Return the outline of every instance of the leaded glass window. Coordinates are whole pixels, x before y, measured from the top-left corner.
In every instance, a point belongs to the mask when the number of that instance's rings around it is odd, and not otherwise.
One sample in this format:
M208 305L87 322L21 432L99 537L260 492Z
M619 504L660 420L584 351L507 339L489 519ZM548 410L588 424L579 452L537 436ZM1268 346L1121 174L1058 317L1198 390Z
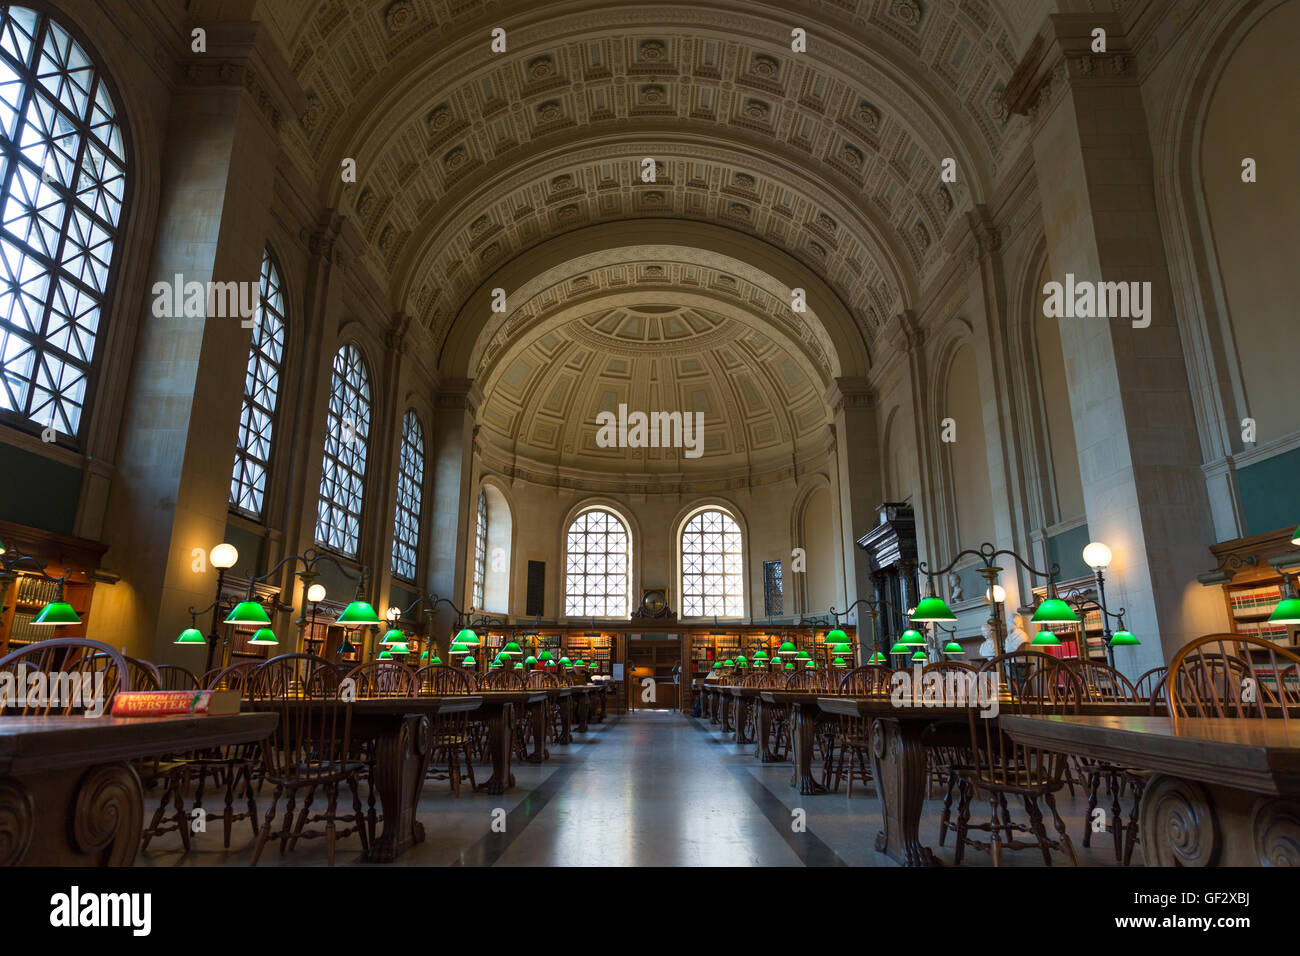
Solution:
M259 519L263 516L266 481L268 473L284 352L285 332L285 307L279 270L269 250L264 250L261 270L258 308L255 314L229 499L233 509Z
M349 344L341 348L334 357L327 417L327 423L315 536L318 543L352 557L357 556L364 491L364 484L371 413L371 384L364 360L357 346Z
M425 456L423 429L415 410L408 410L404 415L399 463L392 557L392 573L396 576L412 581L416 576Z
M568 528L566 541L565 614L574 617L627 617L629 604L630 535L624 522L612 512L602 509L591 509L580 514Z
M744 613L743 566L743 543L740 528L730 515L720 510L705 510L691 517L682 531L682 569L683 617L715 616L722 617L742 617Z
M78 437L102 323L126 185L125 149L116 111L105 80L84 49L63 27L43 13L17 6L0 7L0 369L0 417L49 429L54 436Z
M765 613L768 617L783 615L783 572L781 560L765 561L763 566L764 574L764 595Z
M484 605L485 584L487 567L488 515L485 491L480 491L477 504L474 572L473 583L473 596L472 607L482 609Z

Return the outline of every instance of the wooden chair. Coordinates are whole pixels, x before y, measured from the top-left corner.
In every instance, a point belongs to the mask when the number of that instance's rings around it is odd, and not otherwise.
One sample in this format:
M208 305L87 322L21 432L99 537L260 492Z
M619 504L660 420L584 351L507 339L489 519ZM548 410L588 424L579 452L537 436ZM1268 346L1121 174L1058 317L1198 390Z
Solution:
M470 712L436 716L431 725L431 749L428 776L434 780L449 779L453 794L460 796L460 781L467 776L473 790L475 783L473 764L475 753L475 737L471 730ZM452 696L473 694L475 689L474 675L469 671L441 664L422 666L415 674L418 696ZM439 769L445 760L447 767L445 776ZM463 754L465 765L463 774L460 767L460 759Z
M206 689L221 690L238 690L246 698L247 684L250 676L254 669L262 664L262 660L248 660L235 661L226 667L219 667L207 672L200 677L200 682Z
M199 677L185 667L178 665L164 664L155 666L161 690L199 690L203 688Z
M526 689L525 679L521 673L513 670L499 669L482 675L478 682L480 688L486 690L521 690Z
M102 707L102 713L108 713L117 694L130 688L130 669L124 656L114 648L96 641L80 638L55 638L28 645L12 652L0 659L0 673L10 672L18 676L20 665L27 676L39 673L55 679L48 687L43 699L28 697L24 684L22 702L9 702L2 713L11 716L69 716Z
M336 839L357 833L365 849L369 846L366 817L363 811L357 782L366 765L351 737L352 702L338 699L320 665L329 663L309 654L287 654L270 659L255 669L248 689L253 709L277 711L280 719L263 746L266 779L276 787L263 823L250 865L256 865L270 836L279 837L281 854L298 840L326 836L329 865L334 865ZM353 813L338 813L338 788L345 782L352 795ZM328 800L324 814L310 814L311 803L317 790L323 790ZM279 829L273 833L272 826L281 796L289 795ZM298 791L306 789L303 806L295 821L295 802ZM324 832L305 829L309 823L324 822Z
M1179 650L1170 663L1167 684L1169 712L1173 719L1238 717L1245 718L1279 717L1285 722L1300 714L1300 685L1296 682L1300 667L1300 655L1270 641L1241 634L1229 633L1211 635L1196 639Z
M1134 683L1134 688L1139 700L1147 701L1151 706L1152 713L1156 712L1167 704L1167 697L1166 692L1168 668L1161 666L1145 671Z
M1073 865L1078 865L1065 826L1055 805L1055 794L1064 784L1065 756L1016 743L1001 730L998 720L987 718L977 702L967 709L971 743L971 765L958 767L961 794L956 827L955 863L960 864L966 847L990 851L995 866L1000 866L1003 847L1013 850L1039 848L1046 864L1051 865L1051 850L1062 851ZM1079 681L1060 660L1032 650L1000 655L982 664L978 672L1029 672L1010 693L1020 713L1063 713L1077 708ZM981 791L988 797L992 815L988 824L970 824L970 802ZM1029 825L1012 823L1006 811L1006 797L1020 796L1029 818ZM1056 839L1049 839L1038 801L1047 803L1058 835ZM987 844L970 837L971 829L989 832L990 840ZM1023 842L1010 835L1014 832L1032 834L1033 842Z
M838 755L829 784L832 790L837 792L847 766L848 796L852 796L853 783L856 778L865 784L873 780L870 759L870 719L853 716L843 716L839 718ZM893 670L878 666L861 666L849 670L839 677L837 691L839 695L861 697L888 696Z
M345 673L339 683L340 688L351 680L356 699L383 697L413 697L417 695L418 684L414 671L399 662L377 660L357 665ZM333 675L322 670L317 679L321 687L328 688Z
M938 781L944 788L944 797L939 830L939 845L943 847L951 822L952 803L960 782L960 768L972 766L973 760L969 748L961 745L939 745L927 747L928 775L928 788ZM937 661L925 665L922 669L922 679L931 674L944 681L946 686L951 686L952 682L949 678L954 674L966 682L966 695L975 690L978 671L974 666L956 661Z
M127 665L129 689L135 691L152 691L162 689L160 675L157 667L150 662L130 657L123 657Z
M417 694L423 696L444 696L460 694L473 694L476 684L473 673L463 669L441 664L431 664L419 668L415 673L417 685Z

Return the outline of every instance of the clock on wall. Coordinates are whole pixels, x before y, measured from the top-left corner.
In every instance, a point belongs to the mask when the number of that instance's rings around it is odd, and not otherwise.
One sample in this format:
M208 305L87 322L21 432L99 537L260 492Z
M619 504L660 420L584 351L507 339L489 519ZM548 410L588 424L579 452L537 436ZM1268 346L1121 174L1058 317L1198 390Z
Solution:
M631 615L635 618L662 618L675 616L668 606L666 588L648 588L643 589L640 607Z

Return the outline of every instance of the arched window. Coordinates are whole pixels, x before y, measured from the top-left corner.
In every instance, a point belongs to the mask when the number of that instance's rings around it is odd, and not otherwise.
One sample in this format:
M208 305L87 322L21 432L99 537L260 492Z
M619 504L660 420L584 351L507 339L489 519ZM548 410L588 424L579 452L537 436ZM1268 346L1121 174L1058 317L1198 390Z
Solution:
M568 529L566 543L565 615L577 617L626 617L629 613L630 569L630 535L624 522L613 512L599 508L592 508L578 515Z
M4 6L0 8L0 252L0 417L72 438L79 437L115 253L126 182L125 147L112 98L103 77L79 42L47 15L23 7Z
M404 416L400 451L392 557L392 572L395 576L414 581L417 569L417 552L419 541L419 529L425 461L424 437L422 425L414 410L408 410Z
M720 510L704 510L692 516L683 527L681 542L683 617L717 616L722 617L742 617L744 613L744 587L743 542L740 527L730 515Z
M260 520L263 513L267 472L269 467L285 340L285 311L280 272L270 252L267 248L262 259L258 310L254 321L229 499L231 508Z
M333 364L315 537L317 542L354 558L358 550L371 412L371 385L364 360L356 345L347 344L336 353Z
M472 607L479 609L484 608L488 544L488 511L485 491L481 490L478 498L477 507Z

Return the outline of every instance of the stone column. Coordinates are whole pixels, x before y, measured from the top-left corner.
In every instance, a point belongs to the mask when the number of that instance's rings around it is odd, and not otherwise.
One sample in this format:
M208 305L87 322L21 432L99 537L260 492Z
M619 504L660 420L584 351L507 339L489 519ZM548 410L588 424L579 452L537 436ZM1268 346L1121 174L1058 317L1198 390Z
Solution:
M868 558L856 545L857 539L875 524L876 506L882 501L881 468L874 393L865 378L837 378L827 391L826 400L833 413L836 445L836 487L839 499L833 503L838 513L844 563L844 582L846 607L861 598L875 595Z
M1214 539L1194 416L1155 201L1147 120L1131 54L1115 16L1086 15L1053 16L1008 85L1007 107L1028 114L1053 280L1063 283L1070 272L1078 282L1150 282L1150 326L1136 329L1128 318L1061 318L1067 380L1091 538L1106 542L1115 554L1106 589L1111 607L1128 606L1127 627L1144 642L1134 653L1119 651L1115 664L1130 674L1161 664L1188 640L1226 625L1223 601L1194 580L1210 559L1207 547ZM1107 29L1109 53L1093 55L1090 46L1093 27Z
M224 539L229 487L251 332L238 317L157 316L152 293L138 305L143 314L123 420L118 471L110 493L105 540L111 544L106 566L122 574L121 593L97 615L93 637L153 660L169 660L176 632L188 623L187 606L203 607L213 599L217 573L196 557ZM273 45L255 24L213 24L209 30L209 53L190 58L172 103L166 136L166 161L149 285L198 282L252 282L255 296L272 201L279 126L292 107L293 81Z
M432 439L429 458L434 471L432 508L432 543L428 573L429 586L438 596L448 598L459 608L466 611L468 599L466 586L471 543L469 537L476 513L472 499L473 451L476 412L483 395L474 380L462 379L445 382L436 397ZM435 617L433 638L445 660L455 616L443 604Z

